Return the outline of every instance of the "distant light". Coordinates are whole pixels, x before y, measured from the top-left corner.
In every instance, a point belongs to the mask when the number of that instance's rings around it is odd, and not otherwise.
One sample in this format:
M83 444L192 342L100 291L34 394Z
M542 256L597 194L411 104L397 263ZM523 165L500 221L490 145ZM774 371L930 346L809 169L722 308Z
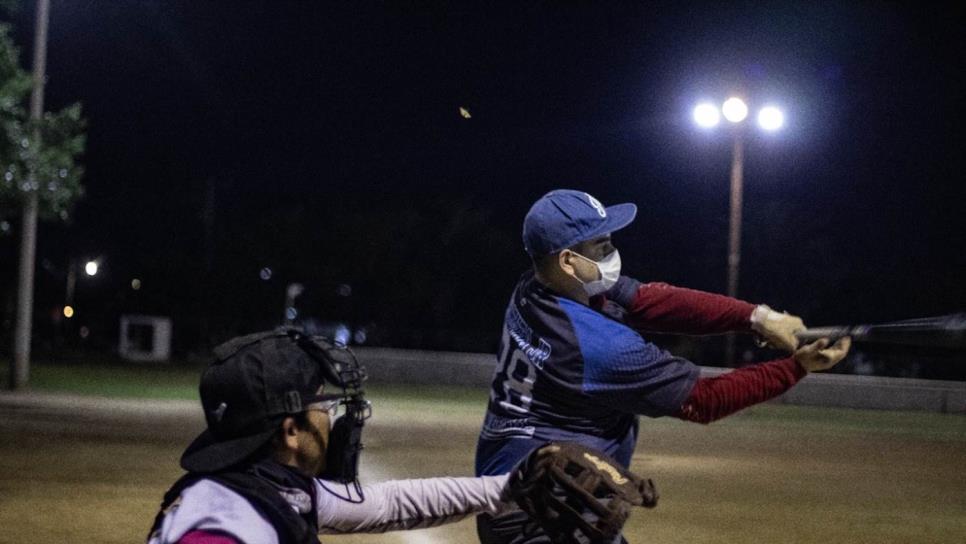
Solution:
M298 312L296 308L292 307L287 307L285 310L285 318L291 321L295 320L298 316Z
M357 329L353 334L353 342L356 344L364 344L367 340L367 332L363 329Z
M90 333L90 329L86 326L82 326L79 330L79 335L81 339L85 339L85 340L89 337Z
M9 232L11 227L10 223L6 221L0 221L0 232L5 233Z
M293 300L304 292L304 285L300 283L290 283L286 289L286 294L289 299Z
M710 128L716 126L720 120L720 114L717 108L713 104L707 103L702 103L695 107L693 114L694 121L700 126L706 128Z
M91 276L95 276L98 272L99 267L97 261L88 261L85 266L85 271L87 275Z
M472 117L470 113L466 108L460 106L459 111L461 116L465 119L469 119Z
M351 286L347 284L339 284L336 288L336 293L338 296L345 297L351 296L352 292Z
M784 123L784 116L781 110L773 106L766 106L759 111L758 118L758 122L760 127L765 130L772 131L780 129Z
M344 324L339 324L334 332L334 336L333 341L336 345L344 346L348 345L351 335L349 328Z
M139 290L141 287L141 280L137 278L133 278L131 282L131 288L134 290Z
M268 267L265 267L260 270L259 276L263 281L267 281L271 279L272 275L272 269Z
M739 98L735 97L732 97L725 101L722 107L722 113L727 120L733 123L737 123L742 121L747 117L748 111L747 105Z
M74 310L72 306L68 305L66 305L63 309L63 313L64 317L69 319L73 317L74 313Z

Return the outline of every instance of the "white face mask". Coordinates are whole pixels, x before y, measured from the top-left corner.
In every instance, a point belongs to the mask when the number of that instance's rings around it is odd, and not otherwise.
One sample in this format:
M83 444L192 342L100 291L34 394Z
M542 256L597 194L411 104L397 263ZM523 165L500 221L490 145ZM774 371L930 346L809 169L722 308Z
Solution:
M615 285L620 276L621 268L621 261L619 253L616 249L601 261L594 261L575 252L572 252L577 256L594 264L598 270L599 274L599 279L588 282L583 282L579 277L574 276L582 285L588 296L595 296L605 292Z

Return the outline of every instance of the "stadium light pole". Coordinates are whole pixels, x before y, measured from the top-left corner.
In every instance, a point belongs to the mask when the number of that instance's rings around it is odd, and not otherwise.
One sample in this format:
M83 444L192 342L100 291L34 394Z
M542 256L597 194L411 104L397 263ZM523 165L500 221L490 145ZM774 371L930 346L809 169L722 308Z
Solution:
M749 113L747 104L740 98L732 96L723 103L719 111L715 105L707 102L696 105L693 116L696 123L703 128L709 129L717 126L722 116L733 125L732 157L730 175L730 200L727 272L727 295L733 298L737 298L741 255L742 207L743 203L744 123ZM775 106L765 106L759 112L757 118L758 124L762 129L770 132L780 129L784 123L784 114ZM735 334L727 334L725 359L728 364L733 366L735 359Z

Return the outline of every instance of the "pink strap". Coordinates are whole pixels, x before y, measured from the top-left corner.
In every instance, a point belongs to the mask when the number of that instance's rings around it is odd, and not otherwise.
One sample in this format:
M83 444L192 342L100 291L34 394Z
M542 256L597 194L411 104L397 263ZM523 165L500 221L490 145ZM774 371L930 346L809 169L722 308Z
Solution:
M220 533L214 533L202 530L195 530L187 533L177 542L180 544L244 544L233 537Z

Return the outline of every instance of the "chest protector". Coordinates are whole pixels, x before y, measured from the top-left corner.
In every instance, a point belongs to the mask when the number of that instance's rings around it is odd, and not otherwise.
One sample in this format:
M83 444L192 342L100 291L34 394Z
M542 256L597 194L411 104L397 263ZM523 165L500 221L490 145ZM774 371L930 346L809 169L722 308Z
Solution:
M149 537L161 528L162 522L168 510L186 488L203 479L211 480L228 488L245 498L273 527L277 533L280 544L319 544L316 513L314 506L314 493L309 493L313 498L312 508L305 514L299 514L281 495L278 487L260 475L263 471L257 470L231 471L209 474L198 474L188 473L181 478L165 493L160 510L156 517L149 533Z

